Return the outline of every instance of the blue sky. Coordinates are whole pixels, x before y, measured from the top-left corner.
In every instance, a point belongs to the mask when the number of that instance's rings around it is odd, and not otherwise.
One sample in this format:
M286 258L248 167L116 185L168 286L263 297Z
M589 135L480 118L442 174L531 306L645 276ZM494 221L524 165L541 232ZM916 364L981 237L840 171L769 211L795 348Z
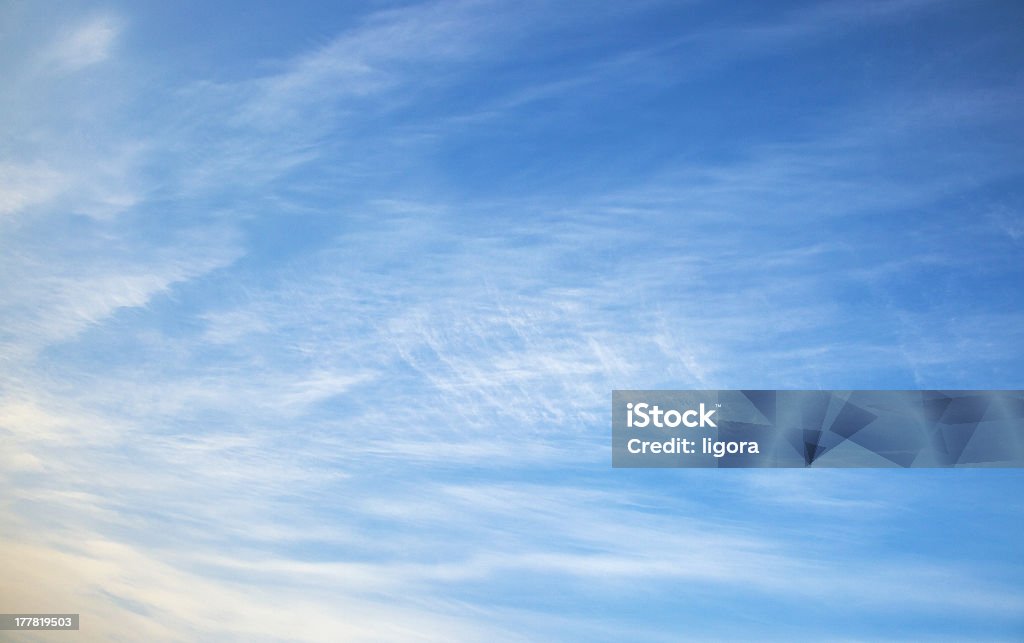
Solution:
M1024 634L1024 478L1015 470L614 471L610 466L610 390L618 388L1024 388L1024 163L1023 8L1016 3L927 1L541 3L527 2L335 3L5 3L0 9L0 539L5 554L0 597L4 612L81 612L81 640L866 640L1019 640Z

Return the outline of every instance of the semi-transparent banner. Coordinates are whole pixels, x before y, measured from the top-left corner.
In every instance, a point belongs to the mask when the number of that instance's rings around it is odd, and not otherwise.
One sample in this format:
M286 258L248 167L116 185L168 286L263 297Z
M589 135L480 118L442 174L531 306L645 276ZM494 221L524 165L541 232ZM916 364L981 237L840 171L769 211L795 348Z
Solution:
M612 397L612 450L614 467L1024 467L1024 391L930 390L859 390L855 391L785 390L614 390Z

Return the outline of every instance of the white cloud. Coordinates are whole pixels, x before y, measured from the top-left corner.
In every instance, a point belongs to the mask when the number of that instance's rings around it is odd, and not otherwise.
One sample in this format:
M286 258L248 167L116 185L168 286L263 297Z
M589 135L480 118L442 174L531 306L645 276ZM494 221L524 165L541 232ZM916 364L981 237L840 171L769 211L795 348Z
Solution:
M27 208L44 204L56 198L68 185L68 178L48 165L41 163L22 165L11 163L0 163L0 215L8 215L17 213Z
M98 16L65 30L43 55L44 62L55 67L61 71L77 71L103 62L109 58L121 31L121 20L108 16Z
M120 309L142 307L159 293L166 292L172 285L192 279L229 264L239 256L240 250L235 246L230 234L220 230L205 230L207 237L199 243L191 236L204 233L194 231L179 238L178 245L169 243L152 251L149 256L136 256L137 250L117 246L118 236L101 229L94 234L61 241L49 238L43 243L24 244L18 254L10 254L0 258L4 271L0 281L7 294L0 306L0 310L7 321L4 335L0 341L9 356L19 355L22 359L49 345L69 340L88 327L107 318Z

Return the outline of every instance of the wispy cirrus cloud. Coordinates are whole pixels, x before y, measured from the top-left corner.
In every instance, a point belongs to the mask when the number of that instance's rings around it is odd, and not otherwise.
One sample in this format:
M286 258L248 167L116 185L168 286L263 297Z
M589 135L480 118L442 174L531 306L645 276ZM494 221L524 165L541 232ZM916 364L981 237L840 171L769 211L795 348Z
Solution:
M0 205L0 215L8 215L21 211L26 208L50 201L64 189L66 178L60 173L46 165L38 164L27 166L8 163L0 167Z
M109 15L93 17L63 29L49 47L43 50L40 58L44 66L50 66L59 71L74 72L104 62L110 57L122 28L121 19Z
M983 136L946 155L942 136L1015 123L1013 87L984 93L930 89L863 96L800 121L800 132L774 130L702 153L679 152L638 170L631 153L597 156L607 168L581 179L595 139L631 129L679 84L823 43L836 28L896 25L932 4L817 4L777 18L676 21L678 31L638 45L616 34L633 23L667 19L657 3L612 10L443 2L384 9L353 20L341 33L240 79L202 79L158 90L127 75L110 85L147 108L106 100L89 85L59 85L82 98L77 109L49 105L52 78L23 77L6 130L15 144L0 185L3 230L0 432L10 446L0 457L6 515L0 534L19 565L0 590L24 611L52 611L55 600L91 615L96 640L114 636L116 623L154 641L187 637L379 640L497 640L733 638L765 623L721 607L737 599L810 614L806 626L777 626L765 638L823 636L825 614L893 624L901 610L925 621L959 606L965 623L1013 627L1023 601L1013 565L999 571L980 553L936 545L916 529L915 511L971 519L967 502L946 508L927 482L822 474L812 487L792 478L607 475L607 395L611 388L752 386L949 385L1013 381L1019 322L1007 284L1018 247L997 224L981 230L957 209L980 191L1016 176L1002 143ZM88 76L116 63L122 18L107 17L38 41L56 76ZM1009 308L964 309L959 290L984 283L1011 300ZM1014 509L985 505L986 542L996 551L1017 551L996 536ZM675 72L674 59L694 43L711 46L709 59ZM578 131L573 127L616 111L607 96L630 106L630 118ZM690 141L677 131L653 128L644 137ZM658 612L692 618L650 623L646 601ZM928 287L951 296L918 300L908 291ZM914 546L949 559L930 563ZM82 138L61 143L69 123ZM959 481L982 497L986 484ZM130 114L131 132L111 126Z

